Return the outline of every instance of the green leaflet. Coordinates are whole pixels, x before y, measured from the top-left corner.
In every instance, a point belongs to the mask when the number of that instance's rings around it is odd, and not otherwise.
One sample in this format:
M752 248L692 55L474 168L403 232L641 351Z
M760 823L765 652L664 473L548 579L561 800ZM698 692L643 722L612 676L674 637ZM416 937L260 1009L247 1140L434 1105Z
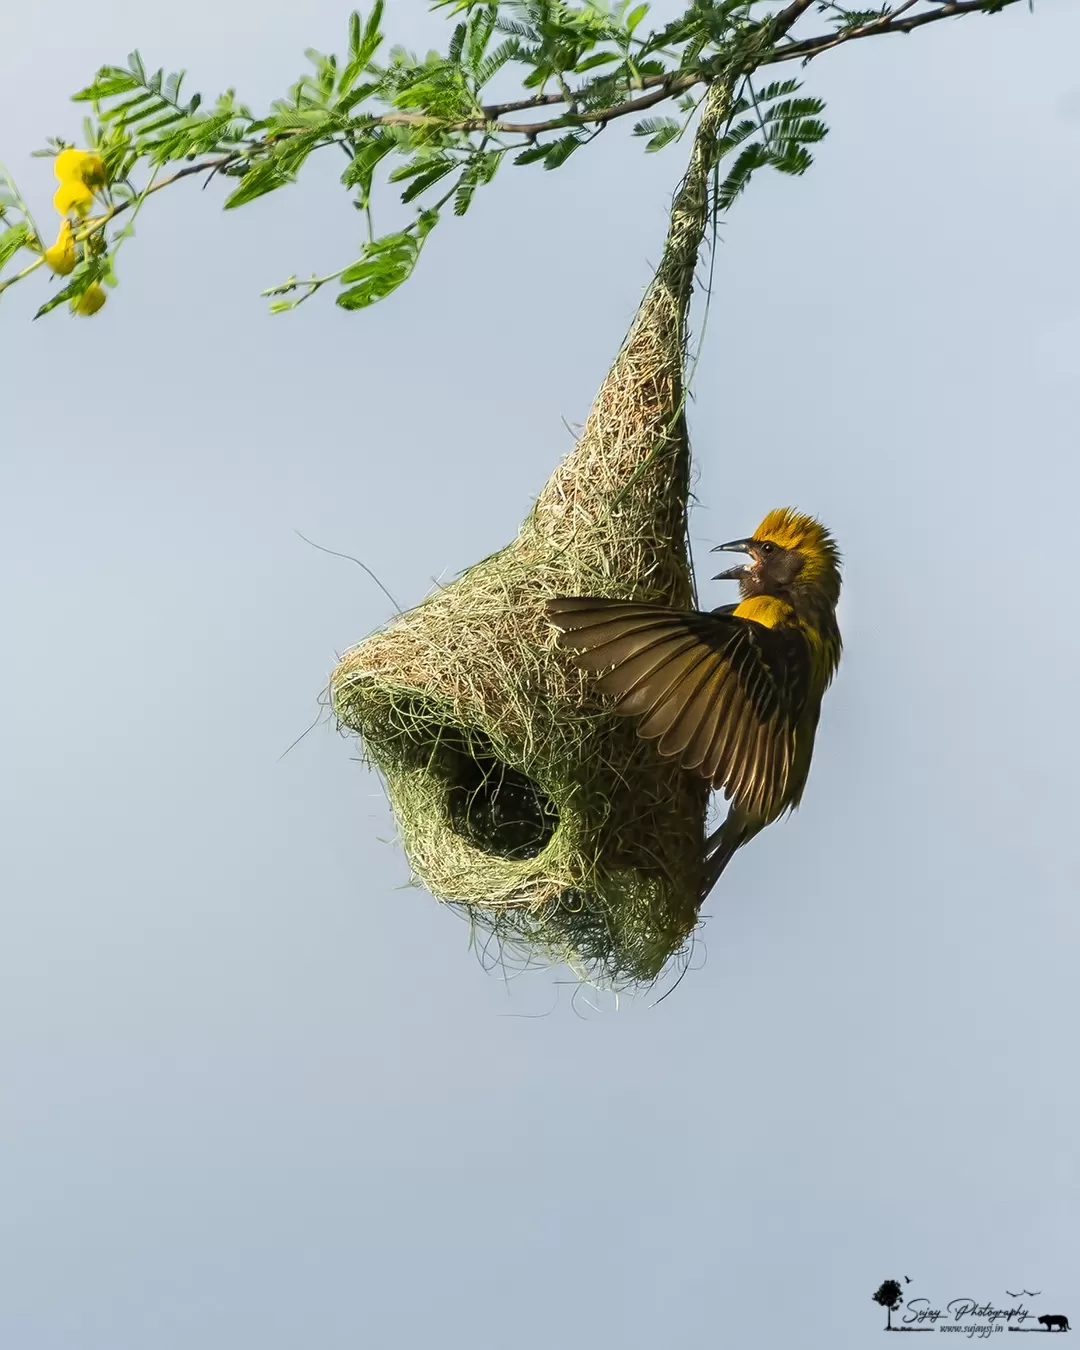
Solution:
M24 247L30 235L30 228L28 224L22 223L0 232L0 269L20 250Z
M229 195L224 203L225 209L233 209L295 181L293 177L282 172L274 162L257 164L243 178L240 186Z

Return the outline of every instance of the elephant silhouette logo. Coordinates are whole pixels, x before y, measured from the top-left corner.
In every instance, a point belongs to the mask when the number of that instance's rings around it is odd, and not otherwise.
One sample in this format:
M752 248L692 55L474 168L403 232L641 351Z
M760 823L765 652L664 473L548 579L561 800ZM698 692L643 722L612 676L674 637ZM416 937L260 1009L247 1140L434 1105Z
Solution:
M1041 1315L1037 1319L1040 1324L1043 1324L1045 1330L1049 1331L1055 1328L1061 1331L1067 1331L1071 1330L1067 1316L1061 1315Z

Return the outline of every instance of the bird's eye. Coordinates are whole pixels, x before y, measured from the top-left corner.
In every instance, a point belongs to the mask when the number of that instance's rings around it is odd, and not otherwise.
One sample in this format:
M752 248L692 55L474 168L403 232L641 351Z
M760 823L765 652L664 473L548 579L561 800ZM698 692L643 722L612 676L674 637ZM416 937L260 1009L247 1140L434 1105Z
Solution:
M761 549L763 553L768 554L774 551L774 545L768 542L762 543Z

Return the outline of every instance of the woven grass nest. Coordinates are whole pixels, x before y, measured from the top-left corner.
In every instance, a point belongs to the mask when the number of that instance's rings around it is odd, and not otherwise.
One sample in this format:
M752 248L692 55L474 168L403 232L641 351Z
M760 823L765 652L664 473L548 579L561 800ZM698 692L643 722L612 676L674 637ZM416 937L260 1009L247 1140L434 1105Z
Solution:
M575 447L550 478L513 541L343 655L330 680L331 705L341 726L360 735L367 759L382 775L412 873L436 898L467 910L475 925L537 959L567 963L583 978L613 988L652 983L687 942L699 915L708 786L658 757L629 719L615 718L584 676L557 647L542 605L557 594L629 597L691 608L696 602L687 539L690 456L683 402L687 307L707 214L707 180L727 93L716 84L709 91L685 178L675 199L664 257Z

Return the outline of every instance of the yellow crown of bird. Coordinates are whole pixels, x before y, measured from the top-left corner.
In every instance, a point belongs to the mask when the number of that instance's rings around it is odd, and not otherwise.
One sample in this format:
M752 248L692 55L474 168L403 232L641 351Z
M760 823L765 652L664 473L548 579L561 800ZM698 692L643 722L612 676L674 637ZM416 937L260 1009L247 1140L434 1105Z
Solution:
M770 542L781 548L798 552L805 558L801 577L807 581L821 580L834 573L838 590L841 554L831 534L816 518L788 507L780 507L769 512L754 532L753 538L760 542Z

